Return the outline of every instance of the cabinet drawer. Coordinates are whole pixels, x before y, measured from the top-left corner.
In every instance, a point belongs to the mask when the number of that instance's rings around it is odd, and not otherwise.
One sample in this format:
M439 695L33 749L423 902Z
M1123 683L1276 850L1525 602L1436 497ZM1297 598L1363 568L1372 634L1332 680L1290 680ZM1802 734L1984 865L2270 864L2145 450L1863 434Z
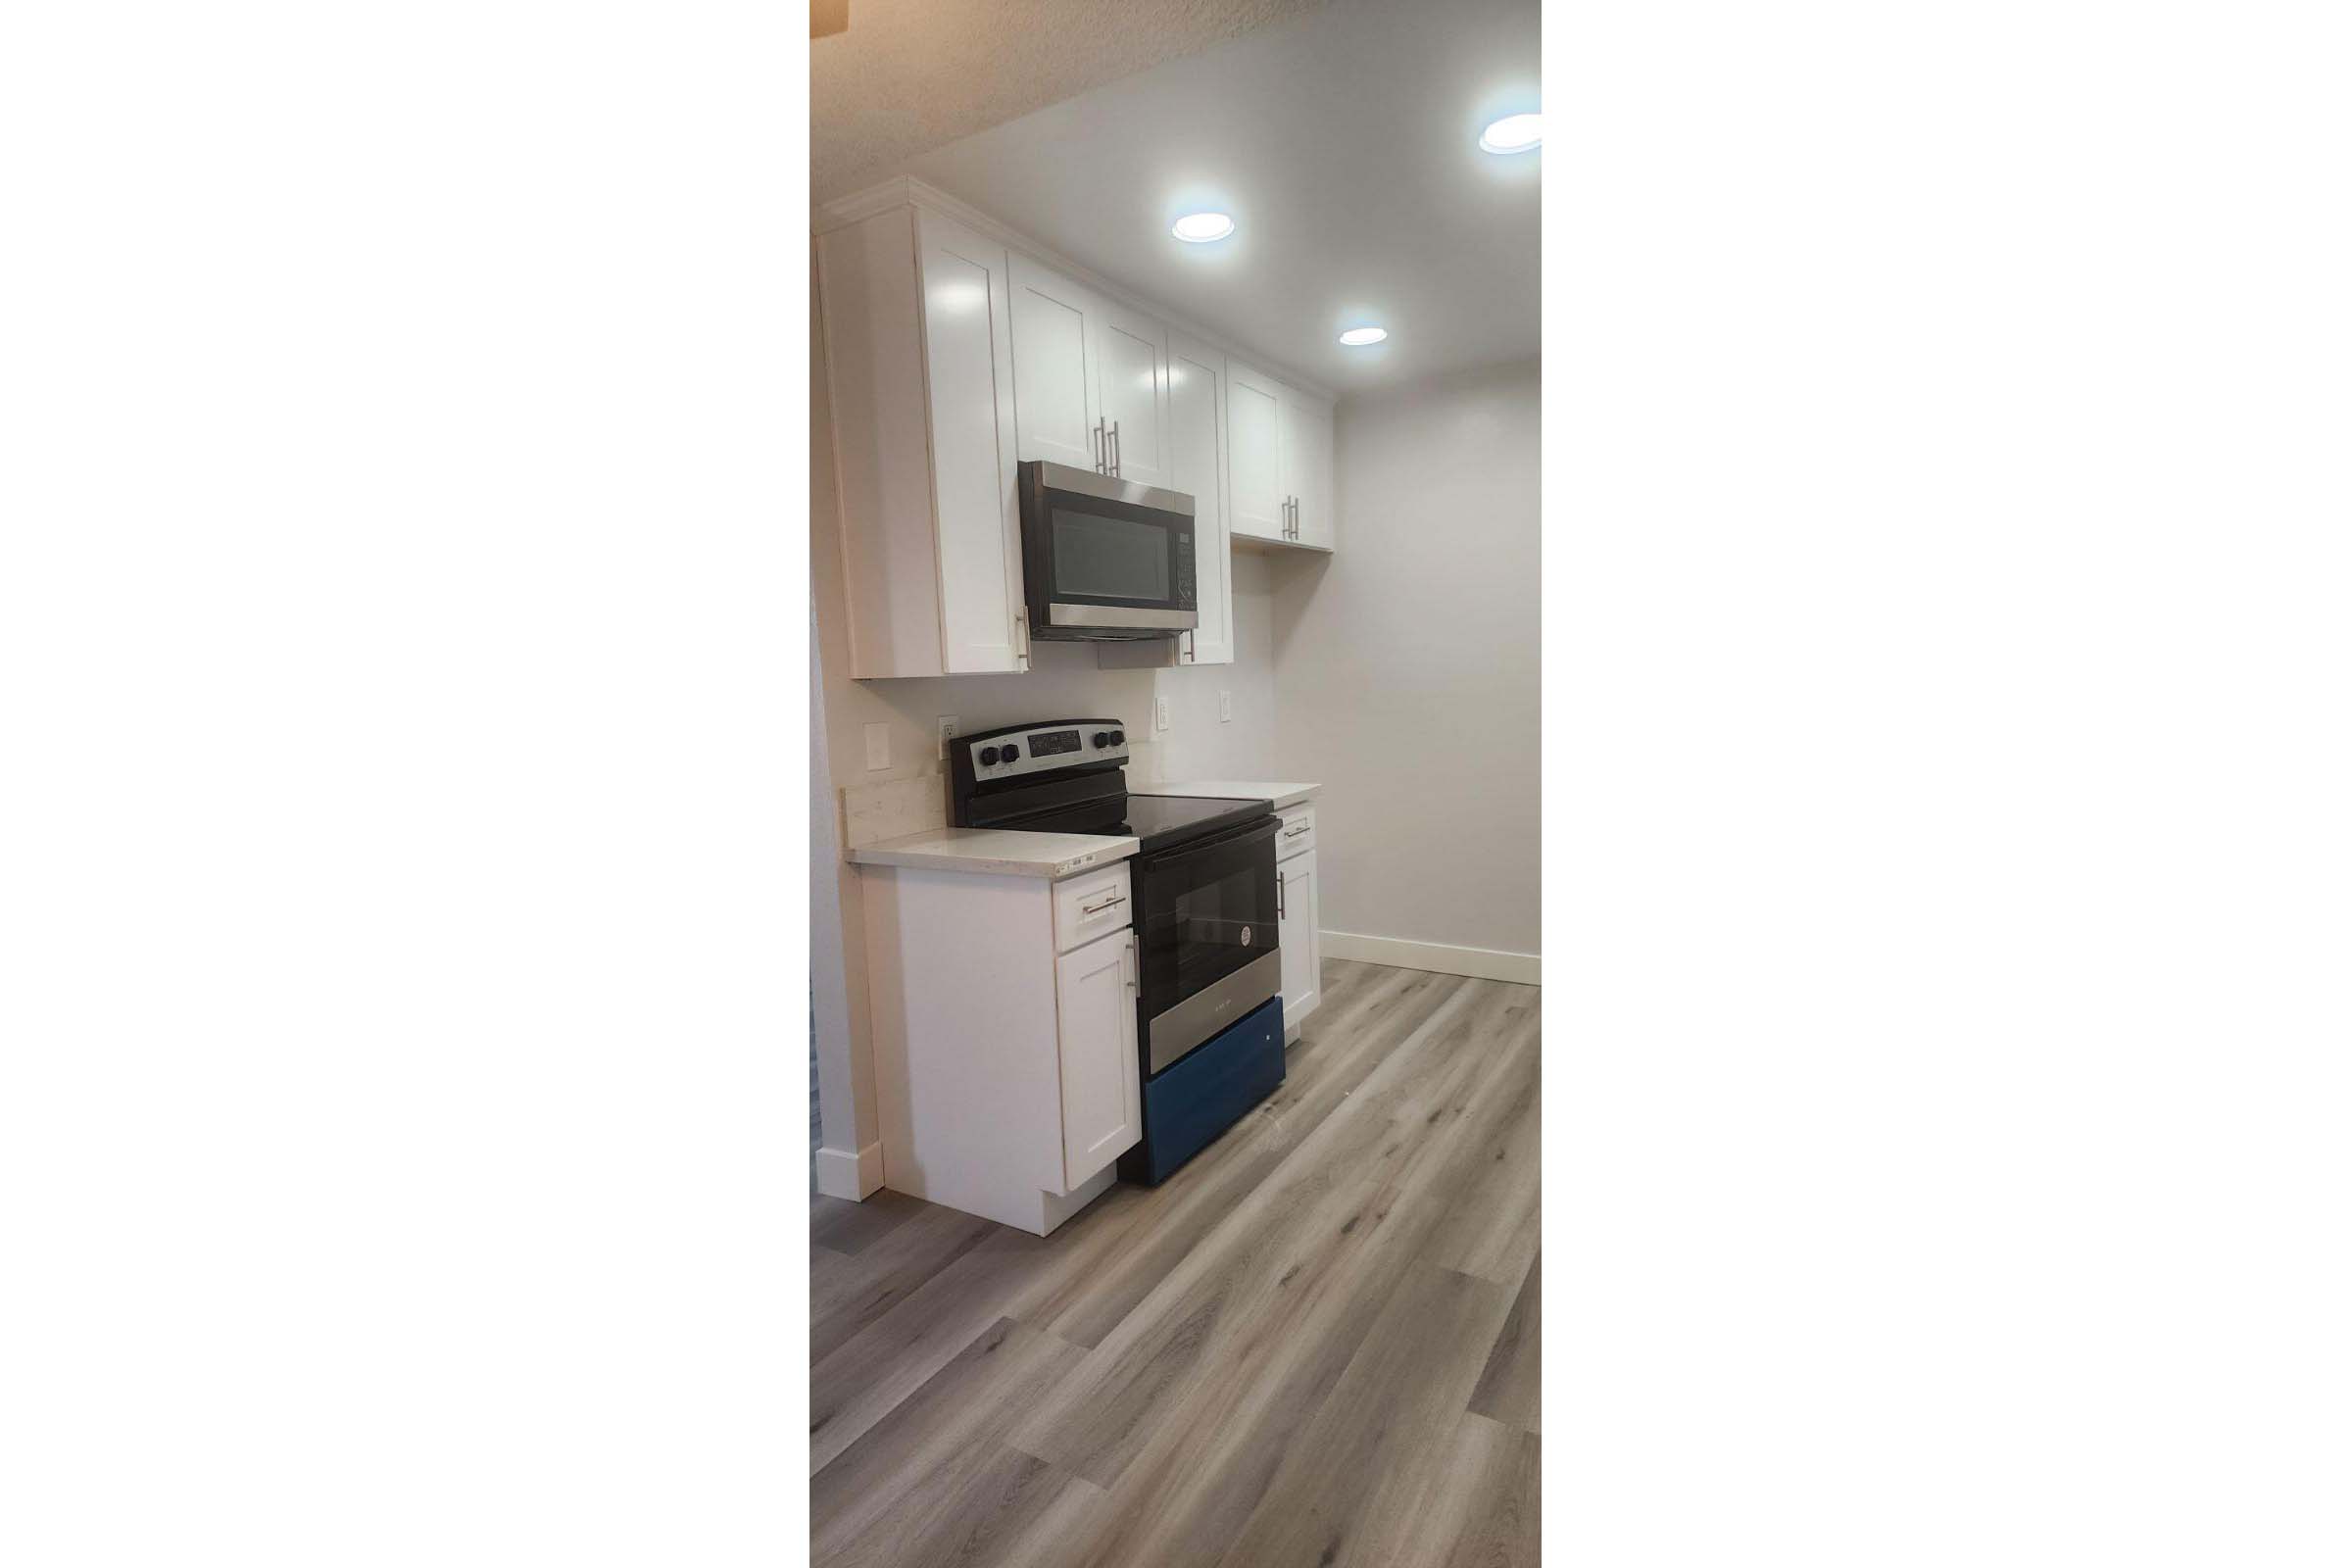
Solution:
M1054 922L1056 954L1065 954L1100 937L1129 926L1132 922L1128 866L1123 862L1102 870L1081 875L1056 884L1054 889Z
M1281 825L1276 840L1276 858L1283 860L1315 848L1315 828L1314 808L1310 805L1300 805L1280 812Z

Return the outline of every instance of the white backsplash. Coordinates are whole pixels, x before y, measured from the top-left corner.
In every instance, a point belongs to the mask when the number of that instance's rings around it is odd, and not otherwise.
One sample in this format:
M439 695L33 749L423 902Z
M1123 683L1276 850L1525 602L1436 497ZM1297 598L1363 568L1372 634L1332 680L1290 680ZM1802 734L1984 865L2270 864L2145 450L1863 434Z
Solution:
M853 849L906 835L936 830L948 824L947 780L944 774L934 773L921 776L850 785L841 790L843 813L843 848Z

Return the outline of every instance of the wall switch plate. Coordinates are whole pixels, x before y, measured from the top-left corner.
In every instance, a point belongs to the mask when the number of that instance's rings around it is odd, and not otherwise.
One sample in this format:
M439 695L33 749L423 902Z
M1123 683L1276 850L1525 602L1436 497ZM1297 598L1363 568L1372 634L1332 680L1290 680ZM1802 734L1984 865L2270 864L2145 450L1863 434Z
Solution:
M942 715L937 718L938 736L937 760L946 760L948 754L948 742L957 735L958 718L951 715Z
M1231 722L1233 715L1232 692L1228 690L1221 690L1218 695L1219 716L1221 722Z
M1162 696L1154 698L1154 730L1165 732L1170 728L1170 706L1167 698Z
M864 725L865 764L867 770L880 770L890 766L889 726L887 722L870 722Z

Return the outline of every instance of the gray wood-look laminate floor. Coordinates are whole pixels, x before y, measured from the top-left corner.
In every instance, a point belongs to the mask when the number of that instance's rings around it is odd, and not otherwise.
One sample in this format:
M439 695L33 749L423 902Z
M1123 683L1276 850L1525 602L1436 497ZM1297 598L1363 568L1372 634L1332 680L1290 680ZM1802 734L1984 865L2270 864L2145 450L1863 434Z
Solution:
M812 1216L811 1534L816 1565L1023 1565L1027 1568L1456 1568L1539 1560L1539 988L1331 960L1323 1004L1291 1050L1283 1088L1159 1190L1120 1185L1046 1239L884 1191L861 1204L816 1197Z

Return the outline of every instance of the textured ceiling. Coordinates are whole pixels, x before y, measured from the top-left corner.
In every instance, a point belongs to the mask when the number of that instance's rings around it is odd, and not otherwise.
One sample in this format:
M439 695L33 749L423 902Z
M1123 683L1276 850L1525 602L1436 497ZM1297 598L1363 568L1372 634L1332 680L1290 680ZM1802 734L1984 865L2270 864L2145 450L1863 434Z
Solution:
M856 189L865 173L1275 21L1314 12L1327 0L849 0L848 30L811 40L811 192L817 202Z
M1179 316L1223 334L1282 369L1305 375L1342 394L1478 366L1527 360L1540 352L1540 151L1501 159L1476 150L1478 130L1494 117L1541 107L1539 0L1329 0L1329 5L1149 69L920 154L853 181L853 189L898 172L914 174ZM1230 240L1191 247L1169 237L1171 220L1200 206L1230 212L1241 226ZM1371 349L1343 349L1337 332L1364 321L1388 326L1391 340Z

